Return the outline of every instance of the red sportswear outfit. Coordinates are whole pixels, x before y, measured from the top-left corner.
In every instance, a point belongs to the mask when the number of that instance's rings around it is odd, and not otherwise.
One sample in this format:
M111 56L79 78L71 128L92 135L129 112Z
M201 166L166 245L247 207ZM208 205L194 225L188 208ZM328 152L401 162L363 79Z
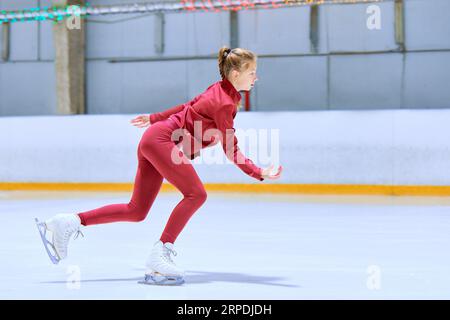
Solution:
M200 149L221 142L228 158L235 163L243 171L250 176L262 181L262 169L256 166L242 154L237 146L238 142L234 134L233 121L237 111L237 105L241 98L240 94L228 80L224 79L213 84L204 92L189 102L172 108L163 112L149 115L151 126L144 132L138 147L138 167L132 197L128 204L114 204L78 214L84 226L122 221L141 221L145 219L161 187L164 178L178 189L184 196L173 211L160 239L164 243L169 242L174 243L176 239L190 218L206 200L207 195L203 185L189 160L199 155ZM217 129L221 134L203 136L208 129ZM183 135L177 139L173 139L172 134L177 129L183 130ZM175 147L181 161L174 162L172 156ZM183 152L178 150L177 145L181 142ZM190 140L192 145L185 144ZM202 129L198 130L200 124Z

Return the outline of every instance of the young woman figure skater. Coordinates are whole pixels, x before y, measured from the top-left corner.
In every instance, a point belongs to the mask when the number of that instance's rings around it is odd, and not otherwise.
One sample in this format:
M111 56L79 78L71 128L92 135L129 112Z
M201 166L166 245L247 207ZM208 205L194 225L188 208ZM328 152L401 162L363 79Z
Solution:
M257 57L253 52L240 48L232 49L223 46L219 51L218 64L222 80L211 85L204 92L188 102L160 113L139 116L131 120L131 124L140 128L150 126L143 134L138 147L138 167L131 199L129 203L108 205L89 211L73 214L59 214L44 222L36 221L47 252L55 264L66 257L69 240L72 235L80 233L80 227L121 221L138 222L145 219L161 187L164 178L178 189L184 196L172 212L160 238L155 244L146 263L145 283L168 284L183 284L184 271L173 262L171 255L176 255L173 244L191 217L206 200L207 196L205 189L190 161L199 155L199 149L215 144L220 141L228 159L232 161L246 174L260 181L279 178L282 170L281 165L276 173L272 173L273 165L262 170L240 152L234 132L233 123L241 98L239 91L250 91L256 80ZM205 131L210 129L216 130L217 134L206 139ZM175 131L185 132L181 137L175 138ZM51 241L46 238L46 231L53 233ZM182 152L177 145L181 142Z

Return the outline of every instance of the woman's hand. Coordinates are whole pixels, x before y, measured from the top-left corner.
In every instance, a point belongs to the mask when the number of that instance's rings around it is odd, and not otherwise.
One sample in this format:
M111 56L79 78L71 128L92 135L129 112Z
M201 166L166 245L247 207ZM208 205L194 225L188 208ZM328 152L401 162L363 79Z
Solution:
M150 116L148 115L140 115L130 121L131 124L137 127L141 128L146 127L150 125Z
M267 179L272 179L274 180L280 178L282 170L282 166L279 166L277 172L273 174L272 173L274 166L272 163L269 167L262 170L262 178Z

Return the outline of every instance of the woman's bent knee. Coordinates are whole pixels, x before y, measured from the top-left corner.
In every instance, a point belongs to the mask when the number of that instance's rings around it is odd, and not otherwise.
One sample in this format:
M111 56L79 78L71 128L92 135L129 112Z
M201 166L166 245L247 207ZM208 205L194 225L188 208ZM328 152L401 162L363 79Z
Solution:
M143 221L147 217L148 211L147 209L139 208L130 208L127 214L127 217L129 221L134 222L139 222Z
M205 189L198 189L189 194L189 198L190 198L198 204L199 206L203 204L207 199L207 194Z

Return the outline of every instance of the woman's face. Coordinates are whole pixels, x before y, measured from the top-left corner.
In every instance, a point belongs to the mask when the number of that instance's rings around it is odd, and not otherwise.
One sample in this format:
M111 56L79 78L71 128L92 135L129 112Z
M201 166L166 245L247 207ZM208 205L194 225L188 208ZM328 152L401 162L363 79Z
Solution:
M254 83L258 80L256 73L257 66L256 62L254 62L249 65L247 69L240 72L239 72L235 70L232 71L232 81L234 86L236 87L237 91L249 91L254 87Z

